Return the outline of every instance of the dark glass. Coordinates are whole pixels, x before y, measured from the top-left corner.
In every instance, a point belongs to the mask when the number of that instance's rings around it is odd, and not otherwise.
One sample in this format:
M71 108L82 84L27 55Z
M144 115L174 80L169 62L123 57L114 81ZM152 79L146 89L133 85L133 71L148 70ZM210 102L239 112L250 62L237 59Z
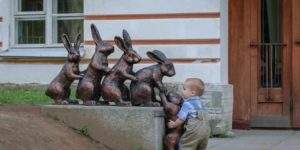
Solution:
M45 21L43 20L28 20L24 21L17 21L18 25L18 44L44 44L45 42Z
M83 0L55 0L54 3L56 3L56 6L54 6L54 12L57 12L58 14L65 13L83 13Z
M263 44L261 46L261 83L262 88L278 88L282 86L282 45L278 44L282 42L282 0L261 0L261 39Z
M24 12L39 11L43 11L43 0L19 0L19 11Z
M80 33L82 38L81 39L82 43L83 41L83 21L82 19L78 19L76 20L57 20L57 32L56 39L53 40L57 42L58 43L62 43L61 36L64 33L68 35L70 36L68 37L75 37L77 33Z

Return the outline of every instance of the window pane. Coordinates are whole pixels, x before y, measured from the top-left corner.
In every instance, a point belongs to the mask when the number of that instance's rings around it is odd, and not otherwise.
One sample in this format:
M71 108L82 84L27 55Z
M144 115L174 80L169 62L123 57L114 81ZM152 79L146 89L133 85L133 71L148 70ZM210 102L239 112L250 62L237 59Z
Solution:
M281 25L282 8L282 4L281 0L262 0L261 3L261 30L262 30L261 34L262 42L265 43L280 43L281 41L281 31L282 23Z
M266 88L278 88L282 87L282 45L277 44L282 42L282 14L283 0L261 0L261 37L262 43L266 43L261 46L261 53L260 51L261 59L261 76L260 74L261 82L261 87Z
M43 20L26 20L22 21L18 21L18 28L17 32L18 37L17 42L18 40L18 44L40 44L45 43L45 21Z
M43 11L43 0L19 0L19 11L23 12L38 11Z
M53 0L53 12L56 13L60 14L63 13L83 13L83 0Z
M55 23L54 27L56 27L56 34L54 34L54 37L53 42L56 43L62 43L61 39L61 35L64 33L68 35L69 35L69 37L73 39L78 33L80 33L83 38L83 35L83 20L81 19L76 19L71 20L57 20ZM81 37L81 39L83 43L83 39Z

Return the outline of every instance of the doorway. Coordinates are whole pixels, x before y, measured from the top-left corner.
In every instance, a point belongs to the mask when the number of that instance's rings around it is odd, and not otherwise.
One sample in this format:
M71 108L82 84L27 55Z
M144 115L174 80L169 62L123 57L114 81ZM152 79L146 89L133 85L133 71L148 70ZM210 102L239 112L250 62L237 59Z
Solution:
M283 128L300 128L300 95L300 0L253 0L249 1L231 0L229 2L229 81L234 87L234 100L233 123L234 128L268 127Z

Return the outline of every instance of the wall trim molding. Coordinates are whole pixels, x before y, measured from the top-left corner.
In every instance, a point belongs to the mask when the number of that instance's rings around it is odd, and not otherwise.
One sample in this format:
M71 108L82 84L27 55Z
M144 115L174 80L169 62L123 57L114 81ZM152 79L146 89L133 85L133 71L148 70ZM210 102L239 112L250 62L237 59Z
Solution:
M149 19L173 19L184 18L182 19L191 18L220 18L220 13L218 12L214 12L216 13L186 13L168 14L131 14L121 15L123 14L117 15L87 15L84 17L86 21L87 20L124 20Z
M5 58L1 60L0 59L0 63L15 64L65 64L66 60L61 58L52 59L48 58L49 59L45 58L41 59L42 58ZM215 59L209 58L207 59L169 59L175 64L179 63L183 64L200 63L202 64L205 63L212 63L210 64L219 63L220 61L220 59L214 58ZM150 64L157 63L152 60L147 58L148 59L143 59L137 64ZM80 64L89 64L91 59L82 59L80 62ZM117 59L108 59L108 63L110 64L114 64L119 60Z
M220 44L220 39L163 39L161 40L133 40L133 45L175 45L192 44ZM84 44L87 45L95 45L94 41L85 41ZM115 44L113 40L109 40L105 42L107 42L114 45Z

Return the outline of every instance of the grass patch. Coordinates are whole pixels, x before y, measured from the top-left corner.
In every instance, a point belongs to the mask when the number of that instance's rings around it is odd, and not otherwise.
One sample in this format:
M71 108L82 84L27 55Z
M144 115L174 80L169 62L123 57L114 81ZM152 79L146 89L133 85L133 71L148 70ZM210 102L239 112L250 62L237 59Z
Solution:
M25 88L27 87L23 87L17 88L19 87L14 87L14 88L0 89L0 105L3 104L23 104L40 105L44 105L53 104L54 101L49 97L45 95L45 88L35 89L31 87ZM70 99L76 99L75 96L75 89L72 88L71 91Z
M71 125L68 126L68 127L80 135L88 138L92 140L93 140L87 128L85 127L79 129ZM66 123L58 118L58 117L50 115L51 114L47 114L47 117L59 123L63 123L61 124L66 125Z
M85 137L91 140L93 140L93 139L90 134L87 128L85 127L84 127L80 129L77 128L72 126L69 126L70 130L71 129L80 135Z
M4 91L0 91L0 104L23 104L44 105L51 104L53 103L51 99L45 95L43 91L35 91L17 90L2 90Z
M47 117L53 119L55 121L64 123L62 121L61 122L59 118L55 116L51 116L50 114L47 114Z
M138 145L134 150L144 150L144 149L142 145Z

